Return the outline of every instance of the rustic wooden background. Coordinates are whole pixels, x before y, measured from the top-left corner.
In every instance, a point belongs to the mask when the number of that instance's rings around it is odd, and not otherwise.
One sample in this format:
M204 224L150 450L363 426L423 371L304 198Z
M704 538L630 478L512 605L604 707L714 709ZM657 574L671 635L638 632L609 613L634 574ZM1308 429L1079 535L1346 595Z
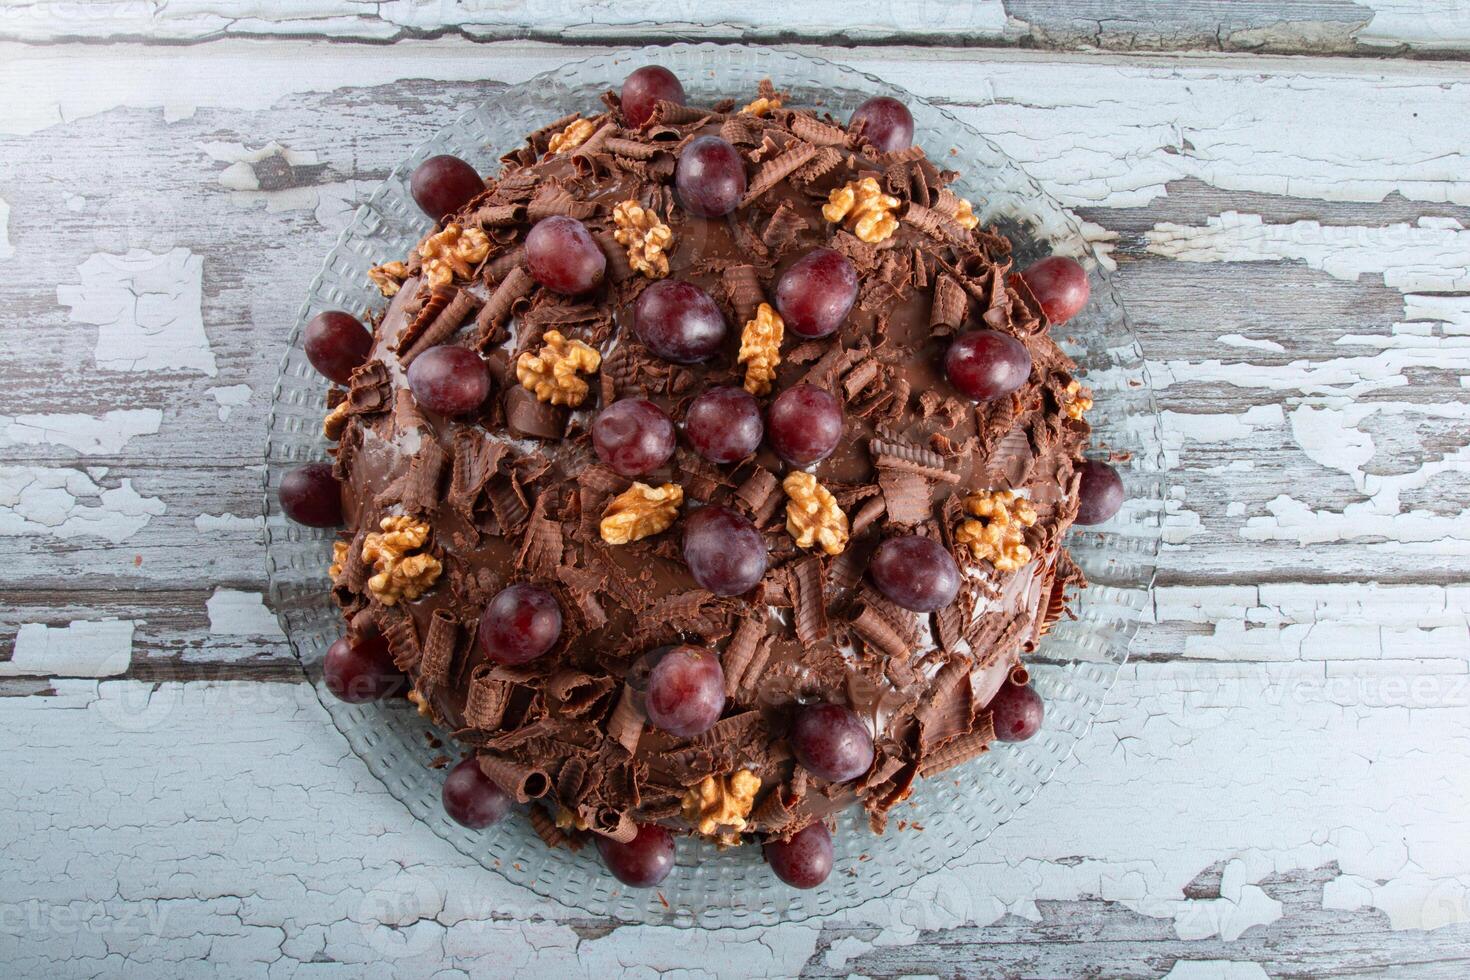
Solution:
M25 976L358 975L368 966L406 976L650 974L852 976L1463 976L1470 972L1470 516L1470 176L1470 5L1460 0L1296 0L1117 2L883 0L504 4L333 0L30 2L0 4L0 696L0 973ZM309 279L357 204L406 151L486 92L593 51L671 38L788 42L875 73L949 107L995 139L1080 216L1113 261L1163 405L1172 488L1156 603L1109 705L1075 760L967 865L833 919L738 932L689 932L596 920L503 883L421 828L350 753L305 685L265 602L259 500L263 426L282 343Z

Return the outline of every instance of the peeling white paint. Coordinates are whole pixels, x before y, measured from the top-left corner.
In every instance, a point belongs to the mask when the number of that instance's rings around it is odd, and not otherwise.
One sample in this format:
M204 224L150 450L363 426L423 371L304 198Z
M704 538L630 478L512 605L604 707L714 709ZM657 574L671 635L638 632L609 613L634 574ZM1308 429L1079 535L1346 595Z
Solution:
M1250 962L1223 960L1181 960L1176 961L1168 973L1164 975L1163 980L1266 980L1268 974L1258 963Z
M6 199L0 198L0 259L11 258L14 254L14 248L9 239L9 225L10 207Z
M157 409L118 409L105 412L101 417L75 413L8 416L0 415L0 447L16 445L43 445L69 448L82 455L116 454L122 451L131 440L139 436L157 434L162 420L162 412Z
M1273 352L1284 352L1285 348L1277 342L1265 339L1250 338L1239 334L1228 334L1218 338L1219 342L1227 346Z
M129 479L122 479L116 487L104 488L98 482L106 471L90 474L76 469L33 466L0 466L0 536L32 535L65 539L93 535L117 544L130 538L148 524L151 518L165 513L165 503L159 498L139 495ZM94 497L95 503L84 503Z
M21 624L15 639L13 654L9 661L0 661L0 677L34 676L102 678L124 674L130 666L133 635L137 622L132 620L100 620L96 621L74 621L61 628L40 624Z
M57 285L58 302L71 308L72 321L99 326L95 357L98 368L123 371L194 370L213 377L217 372L214 355L207 340L202 317L202 258L181 247L159 254L135 248L124 254L95 253L77 267L80 283Z
M261 531L264 526L263 516L243 517L230 513L216 514L201 514L195 517L194 522L196 529L202 532L227 531L243 531L254 532Z
M218 416L221 421L227 421L235 408L241 407L247 404L253 393L252 387L244 384L225 386L211 387L206 390L215 400L218 406Z
M263 597L260 593L216 587L206 603L210 635L241 636L261 636L277 638L285 638L276 617L264 604Z

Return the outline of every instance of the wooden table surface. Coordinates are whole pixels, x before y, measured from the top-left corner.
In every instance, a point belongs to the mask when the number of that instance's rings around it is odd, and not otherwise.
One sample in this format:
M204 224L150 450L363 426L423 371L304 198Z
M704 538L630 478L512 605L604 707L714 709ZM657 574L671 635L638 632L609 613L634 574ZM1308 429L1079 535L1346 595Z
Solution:
M0 351L0 732L0 974L21 976L394 975L689 976L1464 976L1470 972L1470 516L1470 138L1470 6L1456 0L1190 2L742 2L609 4L311 0L31 3L0 6ZM964 866L834 918L744 931L688 931L599 920L505 884L418 825L352 755L305 684L264 597L259 493L264 423L282 345L310 277L357 205L408 150L486 92L593 51L678 37L791 43L879 75L947 106L998 142L1079 215L1115 267L1163 406L1171 488L1155 603L1109 703L1072 763Z

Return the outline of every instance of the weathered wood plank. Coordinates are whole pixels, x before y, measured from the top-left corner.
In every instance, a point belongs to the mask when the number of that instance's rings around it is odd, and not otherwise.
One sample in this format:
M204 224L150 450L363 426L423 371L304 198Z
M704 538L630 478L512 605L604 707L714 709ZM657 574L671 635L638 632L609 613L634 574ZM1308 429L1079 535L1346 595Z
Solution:
M32 42L83 38L198 42L228 36L260 36L385 42L427 36L459 35L480 40L529 39L574 43L639 43L651 24L679 38L835 44L901 42L1144 51L1203 50L1342 53L1464 50L1470 40L1470 7L1462 0L1433 0L1426 4L1387 0L1175 0L1141 5L1114 0L982 0L972 3L820 2L795 6L761 2L663 0L634 7L606 2L527 6L474 0L449 6L428 2L363 2L359 0L259 0L222 6L214 3L105 0L84 5L33 0L0 11L0 35Z

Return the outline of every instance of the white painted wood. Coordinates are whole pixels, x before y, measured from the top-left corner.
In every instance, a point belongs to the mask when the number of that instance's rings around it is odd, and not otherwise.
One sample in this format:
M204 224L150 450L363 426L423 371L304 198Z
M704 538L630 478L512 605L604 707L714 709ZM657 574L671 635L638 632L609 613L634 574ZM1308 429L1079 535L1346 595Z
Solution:
M1470 955L1467 777L1470 563L1466 443L1470 191L1457 120L1470 102L1470 69L1462 64L1325 58L1093 56L910 47L815 49L942 101L999 142L1081 215L1110 255L1160 393L1173 484L1161 581L1133 663L1076 762L961 868L832 921L736 933L684 933L594 921L493 880L414 823L353 758L305 687L264 605L258 493L261 433L281 344L309 278L355 206L390 166L480 92L585 53L555 45L442 38L381 46L240 38L182 47L0 44L0 257L8 251L0 305L20 327L0 331L8 383L0 397L0 695L0 720L13 751L0 755L0 961L18 975L180 975L208 960L223 973L358 973L370 962L412 977L443 969L607 976L623 968L742 974L1219 976L1376 970L1459 977ZM161 18L210 17L212 7L169 4ZM5 8L11 27L47 4Z

